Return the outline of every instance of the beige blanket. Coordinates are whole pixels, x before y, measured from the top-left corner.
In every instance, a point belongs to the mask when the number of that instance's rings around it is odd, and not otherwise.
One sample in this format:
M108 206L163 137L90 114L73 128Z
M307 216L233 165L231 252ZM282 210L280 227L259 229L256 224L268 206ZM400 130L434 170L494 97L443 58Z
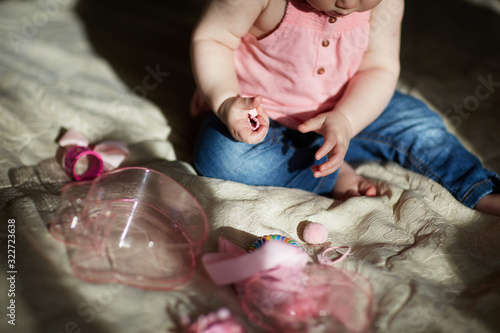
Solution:
M229 287L214 287L199 263L196 274L187 286L173 291L144 290L120 285L87 283L73 277L67 261L65 246L52 238L47 229L58 203L62 186L69 181L55 157L56 139L63 128L75 127L94 142L110 139L127 141L132 152L123 165L143 165L170 175L194 195L204 208L209 219L210 235L204 250L213 252L221 235L244 248L264 234L282 234L293 238L311 254L319 253L326 245L312 246L301 241L301 226L307 221L323 223L329 229L329 244L352 246L353 254L339 266L360 273L373 284L375 295L375 317L370 332L494 332L500 325L500 219L481 214L464 207L435 182L394 165L362 165L356 171L374 180L382 196L374 198L355 198L342 202L297 190L269 187L255 187L197 176L189 164L190 153L196 126L185 114L192 89L187 48L189 32L201 7L198 1L186 1L179 4L155 1L139 5L134 1L11 1L0 2L0 231L2 262L6 262L8 221L15 220L15 295L9 295L10 284L0 283L1 332L179 332L179 318L184 315L192 317L226 306L246 324L249 332L258 332L240 308L233 289ZM500 124L498 87L494 86L488 98L480 99L475 94L481 76L500 83L498 56L499 17L492 12L453 1L452 14L468 12L456 20L443 21L444 10L434 14L423 9L429 2L440 8L451 1L430 1L407 2L402 56L403 66L401 89L423 98L444 115L452 130L494 170L500 172L500 143L497 130ZM11 324L6 309L15 300L15 326ZM471 108L467 115L453 112L454 103ZM465 42L464 37L471 43L478 39L484 47L478 50ZM2 264L0 277L4 282L9 275ZM428 15L429 24L420 24L423 13ZM465 18L471 22L467 28L460 28ZM477 111L472 103L478 101Z

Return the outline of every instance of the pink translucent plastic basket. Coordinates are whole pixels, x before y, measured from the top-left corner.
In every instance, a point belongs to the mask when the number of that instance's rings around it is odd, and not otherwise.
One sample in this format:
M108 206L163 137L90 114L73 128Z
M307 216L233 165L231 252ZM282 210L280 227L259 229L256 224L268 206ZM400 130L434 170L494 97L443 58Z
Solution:
M104 174L92 181L72 183L64 187L55 218L51 223L50 232L55 238L67 244L69 260L74 274L81 279L93 282L117 282L142 288L161 289L172 289L183 285L189 281L194 274L196 257L200 253L208 233L208 222L202 207L188 191L170 177L150 169L133 167L118 169Z
M370 281L358 274L350 271L323 265L313 264L307 266L301 271L297 271L296 267L265 271L239 284L238 289L242 307L253 321L270 331L303 333L318 332L368 332L373 319L373 291Z

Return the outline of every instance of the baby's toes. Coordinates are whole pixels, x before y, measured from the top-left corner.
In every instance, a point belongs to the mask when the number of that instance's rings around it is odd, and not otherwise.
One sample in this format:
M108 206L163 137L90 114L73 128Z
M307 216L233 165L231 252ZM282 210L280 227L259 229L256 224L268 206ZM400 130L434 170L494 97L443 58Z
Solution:
M377 190L374 184L373 184L367 180L363 180L365 181L360 182L359 187L359 191L361 195L365 196L372 197L377 195Z

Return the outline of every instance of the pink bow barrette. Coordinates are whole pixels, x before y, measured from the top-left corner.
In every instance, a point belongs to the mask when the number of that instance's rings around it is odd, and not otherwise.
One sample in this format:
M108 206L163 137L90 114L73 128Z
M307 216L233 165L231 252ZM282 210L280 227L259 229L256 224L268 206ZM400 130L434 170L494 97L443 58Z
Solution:
M63 163L64 171L78 181L91 180L97 177L103 173L117 168L129 154L128 148L126 143L121 141L108 141L100 143L96 145L91 145L87 139L80 133L73 129L69 129L58 141L59 146L65 148Z

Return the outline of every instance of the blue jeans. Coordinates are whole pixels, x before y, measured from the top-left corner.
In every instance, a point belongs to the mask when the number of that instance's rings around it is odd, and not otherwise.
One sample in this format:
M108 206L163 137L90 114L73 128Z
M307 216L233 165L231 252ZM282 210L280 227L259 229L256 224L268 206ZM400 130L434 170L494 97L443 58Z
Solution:
M479 159L465 149L455 136L447 131L439 115L428 108L424 103L409 96L396 92L385 111L373 122L351 140L345 160L350 163L358 163L368 161L393 161L410 170L429 177L443 186L463 204L471 208L486 194L500 191L500 176L484 168ZM310 168L314 164L322 164L327 158L316 162L314 155L323 142L323 137L315 133L304 134L285 127L272 120L266 138L260 143L251 145L234 140L223 123L212 112L206 119L201 129L195 148L194 165L198 173L204 176L224 179L251 185L275 186L296 188L328 196L337 180L337 173L321 178L314 178Z

